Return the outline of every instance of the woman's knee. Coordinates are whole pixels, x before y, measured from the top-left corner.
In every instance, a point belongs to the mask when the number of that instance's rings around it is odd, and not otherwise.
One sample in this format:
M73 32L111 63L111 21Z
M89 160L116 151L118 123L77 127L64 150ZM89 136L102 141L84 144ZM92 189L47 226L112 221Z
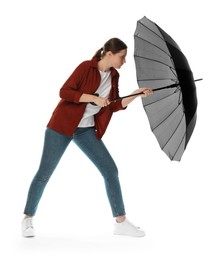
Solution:
M106 179L114 179L118 178L118 169L116 165L114 163L112 166L108 166L102 173L103 177Z

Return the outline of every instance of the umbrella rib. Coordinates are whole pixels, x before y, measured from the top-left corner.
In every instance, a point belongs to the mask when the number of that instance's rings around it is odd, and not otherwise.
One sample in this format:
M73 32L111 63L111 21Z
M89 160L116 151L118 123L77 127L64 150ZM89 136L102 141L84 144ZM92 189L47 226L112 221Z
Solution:
M173 160L177 153L177 152L179 149L186 135L186 133L185 133L182 138L179 145L174 154L171 160Z
M155 32L148 27L140 21L137 22L142 25L142 26L146 28L153 33L158 37L164 42L165 42L164 38L163 38ZM156 25L155 22L154 24ZM157 25L156 27L158 28ZM161 35L162 35L162 34L161 33Z
M177 70L172 70L171 68L172 73L174 74L177 79L178 79L178 77L176 71Z
M182 116L180 121L175 130L167 141L165 145L162 147L161 148L163 151L164 149L170 140L173 136L174 134L177 130L181 123L183 119L185 114L182 115L184 116ZM171 160L173 160L182 143L185 137L186 133L182 136L182 138L173 156L171 154L170 156Z
M146 42L155 47L163 52L168 56L170 57L172 56L168 54L170 53L168 53L164 50L160 48L160 47L155 44L154 44L151 42L142 38L137 35L134 35L135 38L138 38Z
M171 66L170 66L167 64L163 62L153 59L152 59L145 57L137 55L134 55L134 57L138 57L139 58L148 60L153 61L157 63L163 64L164 65L168 67L172 70L175 70L175 68ZM173 66L173 63L172 64Z
M170 137L162 148L163 149L164 149L170 140L173 136L174 134L177 130L181 123L183 119L185 114L183 113L182 117L181 118L179 123L174 131ZM185 136L183 136L182 141L184 137ZM182 142L181 140L180 144Z
M151 78L149 79L137 79L138 82L143 81L160 81L164 80L162 81L166 80L170 80L174 82L175 84L177 81L177 80L170 78L166 79L168 78L152 78L154 79Z
M156 128L157 128L165 121L177 110L180 105L180 103L178 103L178 104L174 110L165 118L164 119L164 120L160 122L157 126L152 129L153 132ZM181 120L182 120L182 119L181 118Z

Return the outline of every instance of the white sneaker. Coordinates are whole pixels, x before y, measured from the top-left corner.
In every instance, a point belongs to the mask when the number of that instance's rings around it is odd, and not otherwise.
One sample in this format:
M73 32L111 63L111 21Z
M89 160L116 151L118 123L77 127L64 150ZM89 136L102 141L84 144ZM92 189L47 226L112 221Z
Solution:
M33 219L31 218L24 218L22 222L22 236L25 237L34 237L35 235L35 231L33 225Z
M122 235L136 237L143 237L145 236L145 232L126 219L126 220L121 223L117 223L117 221L114 226L114 235Z

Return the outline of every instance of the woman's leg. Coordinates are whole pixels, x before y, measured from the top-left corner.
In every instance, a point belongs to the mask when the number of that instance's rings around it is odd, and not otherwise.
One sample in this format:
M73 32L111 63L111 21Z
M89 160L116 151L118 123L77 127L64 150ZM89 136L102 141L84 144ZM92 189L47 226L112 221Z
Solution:
M121 189L118 176L118 170L115 163L110 154L106 148L102 140L98 140L96 136L95 129L93 128L78 128L75 132L73 136L73 140L78 146L88 157L95 165L99 170L104 178L107 195L109 200L112 211L114 217L120 216L124 216L125 212Z
M57 132L51 129L47 128L45 134L45 138L43 152L39 168L33 180L29 189L28 196L24 212L25 215L30 216L34 216L36 212L37 208L45 187L52 174L56 167L65 150L72 139Z

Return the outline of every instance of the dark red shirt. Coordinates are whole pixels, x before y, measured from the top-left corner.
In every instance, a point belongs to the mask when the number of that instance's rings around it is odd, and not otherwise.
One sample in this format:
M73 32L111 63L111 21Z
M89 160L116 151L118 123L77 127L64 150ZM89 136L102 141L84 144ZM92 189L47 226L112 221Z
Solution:
M64 84L60 90L60 95L61 99L54 111L50 120L47 126L48 127L60 133L71 137L75 131L78 126L81 119L86 108L87 103L80 103L79 100L83 93L88 94L94 94L98 88L100 84L101 78L100 74L98 70L98 62L96 58L91 60L82 62L74 71L68 79ZM100 140L105 132L112 116L113 112L115 112L124 109L122 106L121 100L113 102L108 106L101 109L95 116L95 126L97 136ZM119 97L118 82L119 76L118 71L111 67L111 89L109 99L114 99Z

